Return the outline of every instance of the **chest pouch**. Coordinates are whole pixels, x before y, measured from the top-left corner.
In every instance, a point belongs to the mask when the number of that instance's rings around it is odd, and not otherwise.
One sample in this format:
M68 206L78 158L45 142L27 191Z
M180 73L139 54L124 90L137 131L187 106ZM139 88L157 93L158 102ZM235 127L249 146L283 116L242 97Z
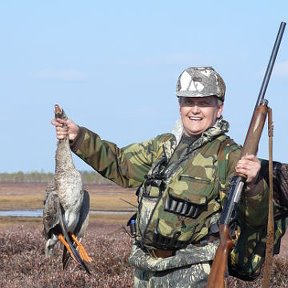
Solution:
M218 141L218 145L215 143L208 145L198 151L179 165L174 172L169 175L166 179L162 176L161 181L153 184L150 180L150 185L148 190L143 189L143 193L139 199L137 218L138 229L139 233L139 240L143 246L171 250L184 248L191 243L197 243L206 236L208 235L211 224L211 218L220 211L221 207L219 197L220 184L218 173L218 151L222 141Z
M194 175L190 177L191 171L184 172L182 168L176 174L169 182L165 183L165 190L159 194L163 197L152 197L152 195L143 195L139 207L140 210L138 222L141 233L141 239L144 245L151 246L162 249L178 249L186 247L190 243L197 241L208 234L209 226L207 223L209 218L221 208L219 203L214 199L216 194L218 193L219 185L215 170L211 161L208 166L211 173L210 178L204 177L194 166Z

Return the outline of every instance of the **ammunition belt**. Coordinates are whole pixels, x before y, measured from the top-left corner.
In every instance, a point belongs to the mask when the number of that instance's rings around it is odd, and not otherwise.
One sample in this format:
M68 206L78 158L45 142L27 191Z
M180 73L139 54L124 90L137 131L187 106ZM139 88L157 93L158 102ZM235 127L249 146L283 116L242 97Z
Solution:
M206 205L202 205L196 204L186 201L182 199L178 199L168 194L165 202L164 207L165 211L166 211L177 214L192 218L194 219L198 217L202 211L206 208Z

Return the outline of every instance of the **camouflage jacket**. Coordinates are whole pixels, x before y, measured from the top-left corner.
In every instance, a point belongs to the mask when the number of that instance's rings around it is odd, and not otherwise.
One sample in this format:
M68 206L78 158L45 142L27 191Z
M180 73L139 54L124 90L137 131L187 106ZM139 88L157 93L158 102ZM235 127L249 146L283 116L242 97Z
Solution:
M209 234L209 226L217 222L220 210L229 188L230 179L234 174L234 168L240 156L240 147L226 136L228 123L221 119L215 126L210 128L188 148L188 157L178 166L182 168L173 170L169 178L169 188L178 186L180 177L182 181L180 189L185 190L186 196L192 188L188 180L191 175L197 180L201 180L213 182L209 187L213 187L204 200L199 198L200 203L205 202L209 207L209 213L203 218L204 212L199 214L201 220L198 225L193 232L190 239L191 245L196 244ZM179 142L179 136L171 133L163 134L145 142L129 145L120 149L113 143L103 140L96 134L81 126L79 135L71 145L72 151L102 175L123 187L143 187L155 167L164 156L169 160L173 154ZM238 268L247 263L254 251L255 242L259 236L255 231L263 231L267 220L267 214L262 212L267 210L267 184L261 177L258 182L255 191L250 191L249 194L243 193L241 200L239 212L239 222L241 226L241 231L246 231L245 237L240 237L235 249L231 265L236 264ZM145 267L152 262L148 258L138 257L132 264L141 267ZM206 253L206 257L200 257L202 261L209 261L214 259L214 249L212 253ZM183 263L178 262L177 266L187 265L187 259L196 260L188 255ZM159 193L151 186L148 190L159 198ZM140 202L143 192L140 188L139 197ZM139 222L142 216L138 212ZM222 148L223 141L227 144ZM215 145L219 151L215 152ZM186 178L186 187L183 187ZM199 171L193 175L194 170ZM196 187L201 190L201 185ZM140 240L143 235L139 234ZM213 149L213 154L209 154ZM140 259L145 259L140 263Z

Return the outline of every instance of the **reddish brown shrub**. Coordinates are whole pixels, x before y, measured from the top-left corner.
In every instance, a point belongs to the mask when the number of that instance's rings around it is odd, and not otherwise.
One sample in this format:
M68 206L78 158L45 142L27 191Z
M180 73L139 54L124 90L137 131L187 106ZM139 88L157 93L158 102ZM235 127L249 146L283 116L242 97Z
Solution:
M38 225L31 227L16 226L0 233L0 288L17 288L21 287L42 288L53 288L57 287L64 288L93 288L97 287L104 288L132 288L133 276L133 272L127 261L130 250L130 237L117 225L95 225L95 223L91 223L83 243L89 252L93 260L89 267L92 273L92 277L88 275L82 270L71 260L67 270L63 271L61 262L62 250L58 246L54 257L45 258L44 251L45 242L43 238L41 229ZM283 257L274 257L273 274L271 280L271 287L288 287L288 260ZM262 286L261 279L251 282L247 282L241 281L230 276L227 282L229 288L236 288L246 287L253 288Z

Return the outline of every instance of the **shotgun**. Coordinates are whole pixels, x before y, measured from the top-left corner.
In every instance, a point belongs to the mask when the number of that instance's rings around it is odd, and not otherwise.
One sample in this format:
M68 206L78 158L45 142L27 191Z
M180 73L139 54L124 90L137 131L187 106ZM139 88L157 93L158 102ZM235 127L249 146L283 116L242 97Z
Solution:
M219 222L220 242L213 261L207 285L208 288L224 288L224 279L228 265L228 257L234 246L230 233L230 225L235 221L236 211L235 209L240 199L242 191L244 190L246 180L245 175L240 175L236 174L231 180L231 187L224 205ZM286 24L285 22L281 22L281 23L268 65L265 74L258 97L252 116L251 120L241 152L241 156L248 154L257 155L258 146L268 111L268 101L264 98L279 48Z

